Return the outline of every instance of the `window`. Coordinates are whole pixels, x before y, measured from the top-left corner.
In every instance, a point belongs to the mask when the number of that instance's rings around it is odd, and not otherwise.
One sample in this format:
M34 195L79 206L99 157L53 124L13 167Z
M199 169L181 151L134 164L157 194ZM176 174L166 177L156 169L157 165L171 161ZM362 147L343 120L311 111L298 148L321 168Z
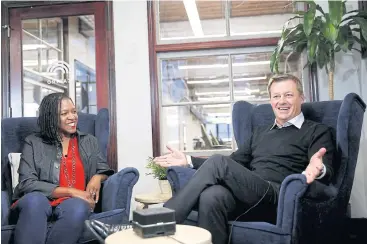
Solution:
M246 39L250 38L279 37L283 25L293 14L295 5L291 0L285 1L201 1L183 0L181 1L155 1L156 6L156 18L157 40L159 44L170 43L181 43L207 40L208 41L223 39L234 38Z
M167 144L193 155L206 155L219 152L232 152L236 147L232 132L231 112L233 104L237 101L244 100L256 104L268 103L267 82L271 75L269 67L269 59L274 46L265 48L250 48L226 50L170 53L158 54L158 59L161 114L160 118L161 128L161 150ZM280 72L292 73L298 77L302 77L302 69L299 54L283 54L280 65Z
M153 151L155 156L166 151L165 146L169 145L194 156L209 156L215 153L228 154L237 149L232 128L232 108L235 102L243 100L256 104L268 103L267 83L270 76L270 57L279 39L283 25L294 13L299 6L290 1L196 1L183 0L179 1L156 1L148 4L150 39L152 83ZM301 78L307 77L303 68L306 64L304 55L296 53L287 53L282 56L279 67L281 72L291 73ZM289 25L296 25L297 19Z

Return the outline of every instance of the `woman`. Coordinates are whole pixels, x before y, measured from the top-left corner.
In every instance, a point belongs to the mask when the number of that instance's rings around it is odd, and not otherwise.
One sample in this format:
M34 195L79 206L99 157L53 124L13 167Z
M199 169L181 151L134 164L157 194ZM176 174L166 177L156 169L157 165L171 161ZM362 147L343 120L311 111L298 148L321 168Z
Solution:
M69 97L61 93L52 93L43 99L39 108L38 124L40 129L39 133L28 136L25 140L19 168L19 182L14 193L15 202L12 207L12 213L18 219L15 229L14 243L19 244L27 243L38 244L51 243L64 244L75 244L80 237L86 220L98 201L101 182L114 173L105 162L99 150L97 140L94 136L80 132L76 129L78 118L75 106ZM51 229L47 230L47 221L53 221Z

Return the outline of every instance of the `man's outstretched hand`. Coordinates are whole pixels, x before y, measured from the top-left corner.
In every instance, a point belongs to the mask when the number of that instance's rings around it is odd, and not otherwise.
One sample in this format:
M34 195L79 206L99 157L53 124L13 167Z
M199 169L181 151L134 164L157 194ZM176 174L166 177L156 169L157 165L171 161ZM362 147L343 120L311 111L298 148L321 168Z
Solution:
M306 169L303 173L306 176L308 185L309 184L311 183L318 177L319 177L324 166L323 165L323 161L322 159L326 152L326 148L322 148L314 154L311 158L309 164Z
M166 146L169 151L169 153L155 158L153 160L155 163L163 167L178 166L182 166L186 167L188 164L185 154L175 149L170 147L171 146Z

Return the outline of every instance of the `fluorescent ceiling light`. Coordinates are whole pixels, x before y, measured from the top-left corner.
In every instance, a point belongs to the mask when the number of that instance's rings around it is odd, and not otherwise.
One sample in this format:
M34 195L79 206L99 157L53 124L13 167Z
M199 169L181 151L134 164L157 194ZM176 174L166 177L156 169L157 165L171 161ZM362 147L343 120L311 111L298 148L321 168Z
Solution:
M234 63L231 65L237 67L244 66L252 66L261 65L270 64L270 60L266 61L255 61L251 62L239 63Z
M260 77L252 77L240 78L236 78L232 80L234 81L251 81L258 80L262 80L267 78L266 76L262 76Z
M198 69L217 68L227 68L228 66L228 64L211 64L209 65L184 65L178 66L178 69L182 70L191 69ZM233 63L232 66L235 67L252 66L261 65L265 65L270 64L270 60L268 61L258 61L239 63Z
M187 84L212 84L223 83L227 83L230 81L227 79L220 79L216 80L207 80L191 81L187 81Z
M183 1L188 18L195 37L200 37L204 36L198 11L197 7L196 2L195 0L183 0Z
M187 84L212 84L223 83L227 83L230 81L227 79L219 79L217 80L204 80L194 81L196 80L187 81ZM237 78L233 79L234 82L243 81L250 81L263 80L267 78L266 76L263 76L259 77L255 77Z
M209 102L214 101L212 102L217 101L227 101L229 100L229 96L225 97L198 97L198 101L205 101ZM253 95L245 95L241 96L236 96L236 99L247 100L245 99L255 98L255 96Z
M198 96L219 96L224 95L222 96L227 96L229 95L229 91L223 91L219 92L195 92L195 95ZM238 90L234 91L234 94L244 94L259 93L260 91L260 89L253 89L253 90L245 88L244 90Z

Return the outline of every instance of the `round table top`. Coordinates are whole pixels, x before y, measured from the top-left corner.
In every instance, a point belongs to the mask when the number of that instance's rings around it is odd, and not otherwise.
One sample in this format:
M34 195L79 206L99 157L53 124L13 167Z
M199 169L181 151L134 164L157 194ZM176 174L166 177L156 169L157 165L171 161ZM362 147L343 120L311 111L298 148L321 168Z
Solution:
M151 194L140 194L135 196L135 201L146 204L153 204L164 203L172 197L172 195L170 194L153 193Z
M198 244L212 244L210 232L202 228L186 225L176 225L176 232L174 235L157 237L149 238L142 238L137 235L132 229L124 230L113 234L107 237L104 244L119 244L123 243L146 244L157 244L155 243L164 244L177 244L181 243Z

